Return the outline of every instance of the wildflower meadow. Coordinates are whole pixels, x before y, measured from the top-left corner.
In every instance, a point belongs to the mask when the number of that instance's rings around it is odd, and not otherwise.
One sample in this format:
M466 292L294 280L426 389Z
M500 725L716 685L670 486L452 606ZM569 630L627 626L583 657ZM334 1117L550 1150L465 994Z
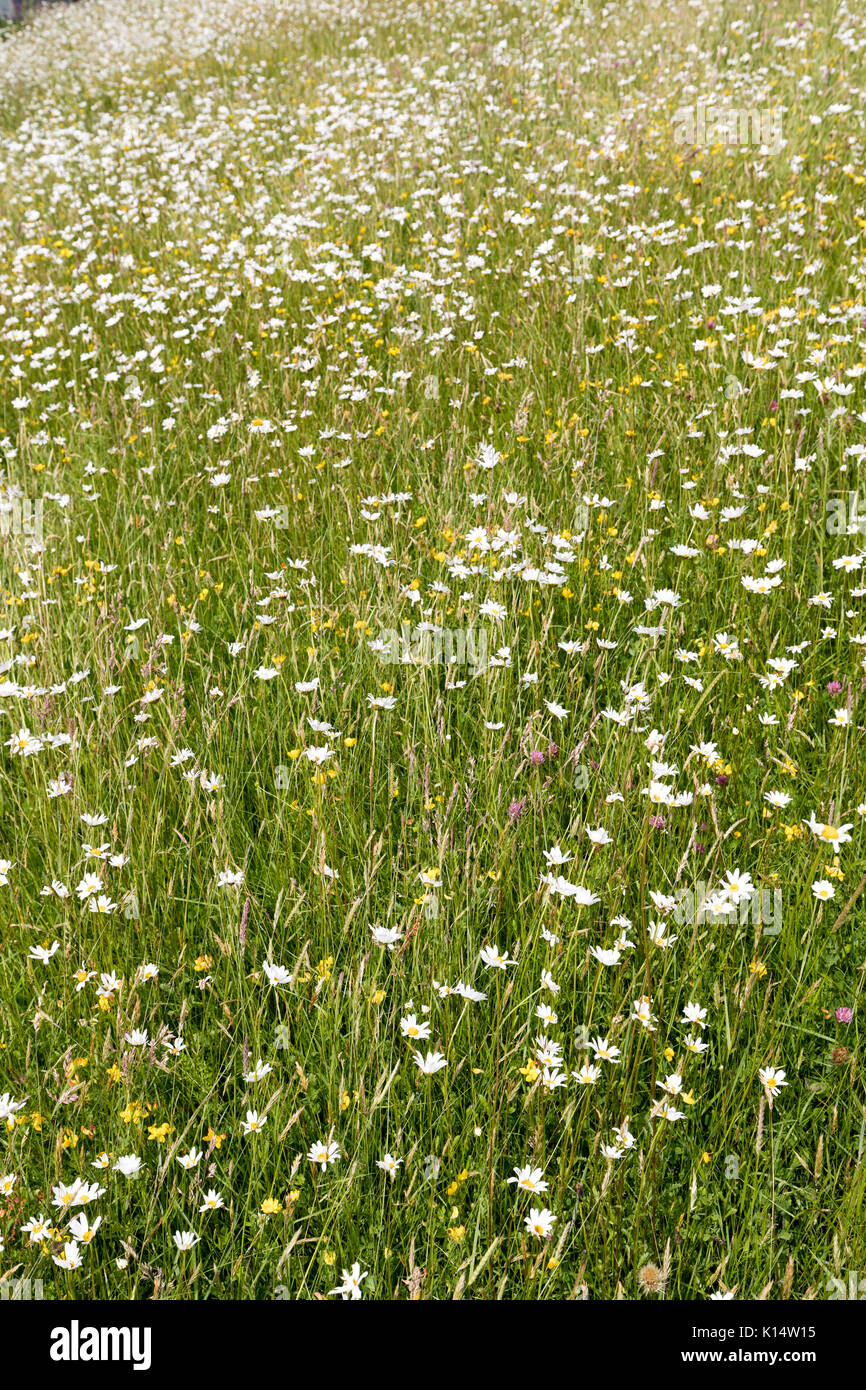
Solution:
M28 8L0 28L0 1286L46 1300L369 1300L812 1301L866 1297L865 1116L859 1044L866 951L866 576L866 386L866 11L854 3L546 0L83 0Z

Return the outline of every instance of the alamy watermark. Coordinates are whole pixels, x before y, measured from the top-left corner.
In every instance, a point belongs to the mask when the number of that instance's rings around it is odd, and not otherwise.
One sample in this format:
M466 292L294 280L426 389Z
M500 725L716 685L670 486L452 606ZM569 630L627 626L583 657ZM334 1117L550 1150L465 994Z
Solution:
M828 1301L847 1300L866 1301L866 1277L858 1271L849 1271L847 1281L839 1277L830 1276L827 1280Z
M44 1297L43 1290L43 1282L41 1278L32 1279L28 1276L21 1277L6 1277L0 1281L0 1301L42 1301Z
M488 646L487 629L471 627L454 629L440 628L431 624L421 624L414 627L404 620L400 631L385 629L371 647L383 664L466 666L476 675L486 669Z
M24 536L41 546L43 537L43 500L18 497L0 496L0 537L5 539L11 536Z
M782 929L782 889L755 889L735 904L735 913L740 925L763 926L763 936L778 936ZM702 925L709 921L718 921L718 914L706 909L706 902L710 895L707 882L700 879L694 888L677 889L674 920L680 924L693 924ZM724 920L731 921L734 914L727 913Z
M682 106L674 112L674 137L677 144L708 148L720 143L725 146L756 146L765 148L777 156L783 148L782 115L781 109L773 108L755 109L719 105L701 98L694 106Z
M833 535L848 534L853 535L866 534L866 499L861 498L856 491L850 491L838 497L827 498L825 506L826 533Z

